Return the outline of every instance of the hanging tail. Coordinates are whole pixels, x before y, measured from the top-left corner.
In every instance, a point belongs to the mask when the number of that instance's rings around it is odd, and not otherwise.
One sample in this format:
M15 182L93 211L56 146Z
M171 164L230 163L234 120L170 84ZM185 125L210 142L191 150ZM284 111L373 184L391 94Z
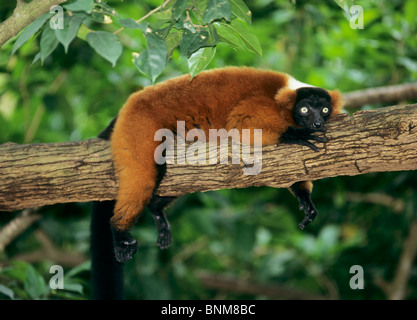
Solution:
M92 270L92 298L95 300L120 300L124 298L123 271L123 264L116 261L113 246L113 239L110 224L110 219L113 215L115 201L105 201L101 202L93 202L91 229L91 248Z
M91 234L90 245L92 265L92 298L96 300L119 300L124 298L123 264L117 262L115 258L112 232L110 222L114 209L115 201L103 201L101 202L93 202L92 207ZM109 140L116 120L116 117L109 125L98 137L104 139Z

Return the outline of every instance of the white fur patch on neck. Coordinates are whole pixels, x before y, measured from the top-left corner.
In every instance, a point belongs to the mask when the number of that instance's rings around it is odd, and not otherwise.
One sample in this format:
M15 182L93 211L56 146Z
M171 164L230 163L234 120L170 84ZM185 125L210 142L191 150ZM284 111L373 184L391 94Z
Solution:
M287 84L288 88L291 89L295 90L302 87L315 87L309 84L304 83L297 80L291 76L290 75Z

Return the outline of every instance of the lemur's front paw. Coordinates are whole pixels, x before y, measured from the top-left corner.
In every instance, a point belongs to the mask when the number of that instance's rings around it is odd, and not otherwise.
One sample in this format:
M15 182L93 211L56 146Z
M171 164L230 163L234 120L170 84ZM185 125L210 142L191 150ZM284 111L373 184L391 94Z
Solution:
M301 201L303 202L300 202L300 210L304 210L305 215L304 219L300 222L298 226L302 231L309 223L313 222L318 213L318 212L315 208L312 202L308 203L308 202Z
M323 136L321 136L311 135L311 139L315 141L320 143L324 143L329 142L329 139L327 137Z
M118 231L113 230L113 235L114 251L116 260L121 263L124 263L132 259L133 255L137 252L137 242L128 232L124 232Z

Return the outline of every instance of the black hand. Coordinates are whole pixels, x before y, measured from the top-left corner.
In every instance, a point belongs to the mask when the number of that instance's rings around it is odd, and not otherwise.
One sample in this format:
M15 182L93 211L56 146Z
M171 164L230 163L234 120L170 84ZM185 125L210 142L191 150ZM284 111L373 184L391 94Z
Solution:
M329 141L324 137L319 137L312 134L313 132L305 128L289 127L287 131L281 136L280 141L282 143L290 144L294 144L306 146L317 152L319 151L319 148L308 140L312 140L323 143Z

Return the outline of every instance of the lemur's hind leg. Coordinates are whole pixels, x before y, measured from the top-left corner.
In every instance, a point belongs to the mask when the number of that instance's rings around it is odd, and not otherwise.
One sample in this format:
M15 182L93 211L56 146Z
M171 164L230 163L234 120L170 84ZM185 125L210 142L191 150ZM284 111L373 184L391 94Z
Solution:
M304 210L305 216L303 220L299 224L299 228L302 230L310 223L314 220L318 213L311 199L311 195L313 184L309 181L304 181L302 182L298 182L292 185L289 189L292 194L296 197L299 202L300 210Z
M114 248L117 261L121 262L125 262L131 259L133 255L137 250L137 243L135 239L129 235L129 231L132 227L151 199L158 179L158 170L155 165L154 150L158 145L158 141L154 141L154 133L159 127L143 114L140 119L133 116L127 116L119 117L115 128L120 130L114 130L111 140L112 153L116 173L118 177L119 186L117 196L114 214L111 220L114 242ZM142 124L140 121L146 121Z
M162 197L154 195L150 202L148 206L151 212L157 228L158 232L158 236L157 245L162 249L168 248L171 243L171 232L170 225L163 210L166 206L176 199L175 197Z

